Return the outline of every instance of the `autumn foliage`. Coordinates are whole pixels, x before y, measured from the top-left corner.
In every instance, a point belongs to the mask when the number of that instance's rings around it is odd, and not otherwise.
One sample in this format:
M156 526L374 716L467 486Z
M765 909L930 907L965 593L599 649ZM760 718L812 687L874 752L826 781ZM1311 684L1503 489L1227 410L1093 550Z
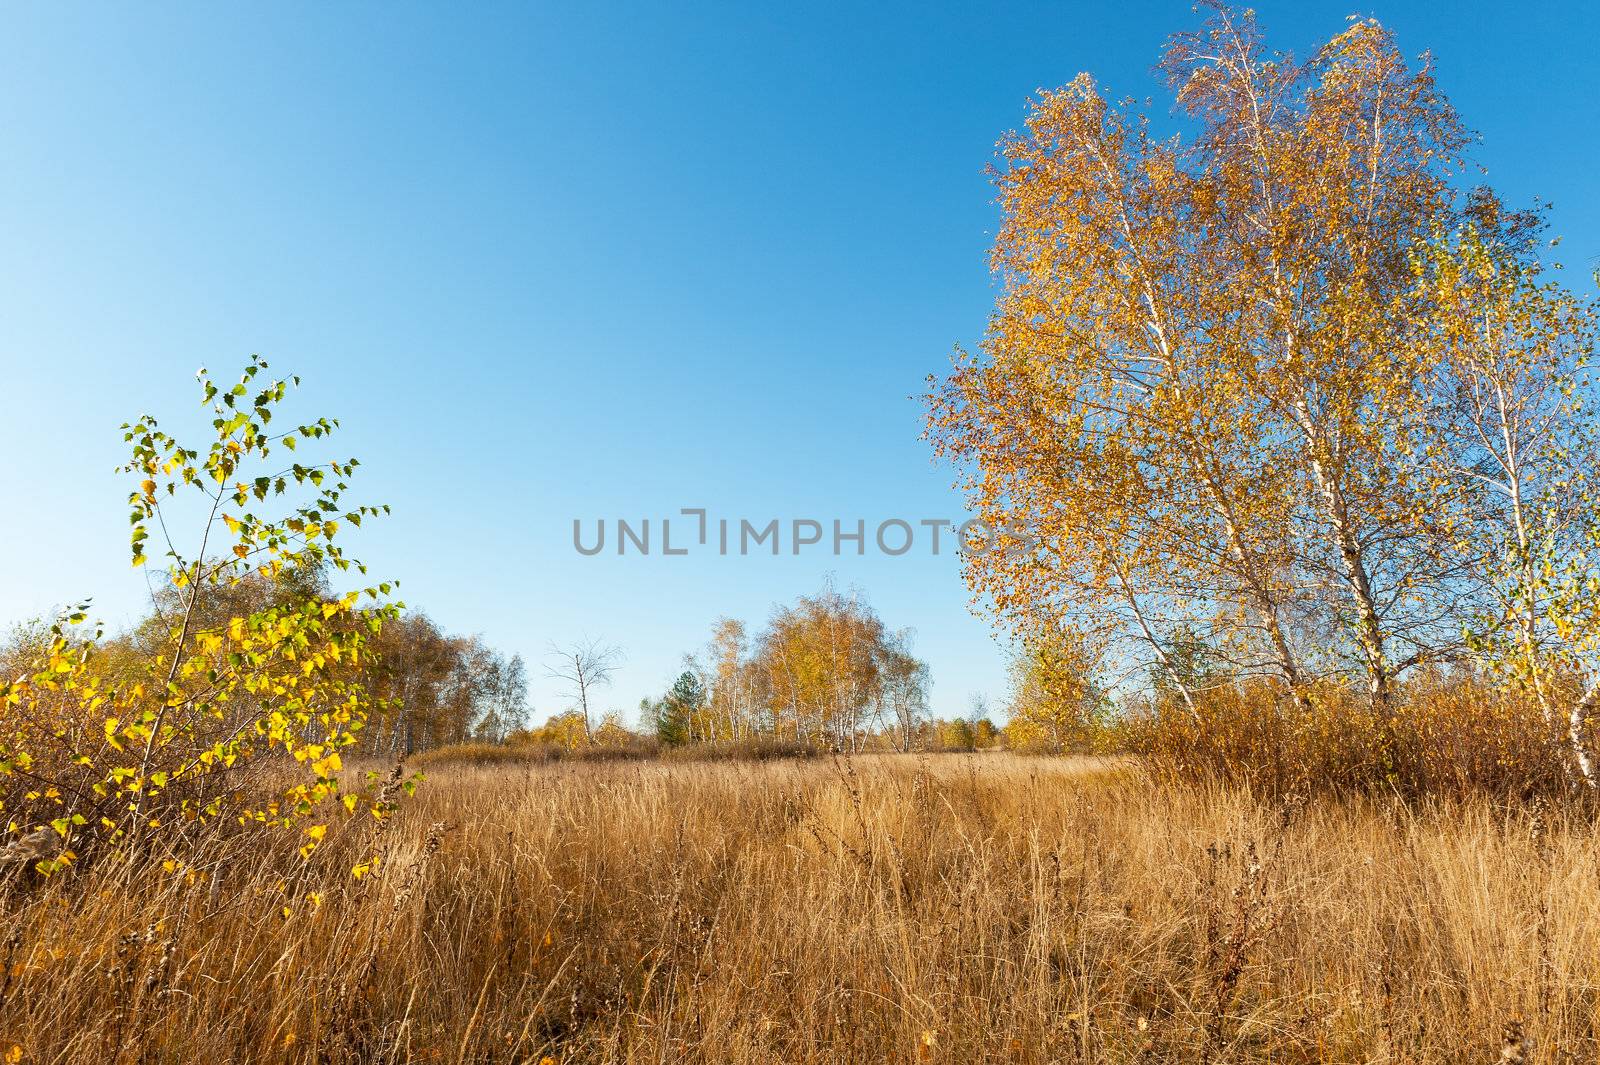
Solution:
M337 424L321 419L275 431L270 422L294 381L262 378L267 364L255 359L233 386L219 386L202 370L199 379L213 434L208 446L189 448L147 415L122 428L131 456L121 471L135 482L128 497L133 563L145 566L154 531L162 545L152 617L132 632L110 639L83 634L88 605L73 608L50 628L24 635L0 684L0 813L7 821L3 863L51 874L95 852L182 862L208 836L259 831L288 835L305 855L316 849L332 816L387 816L390 804L340 771L376 703L365 683L372 660L371 640L397 611L386 582L339 594L328 590L327 575L365 572L340 546L339 533L382 511L343 499L357 461L297 462L299 447L317 445ZM180 535L188 521L195 529L188 543Z
M930 394L929 438L959 466L970 503L992 528L1026 532L1030 545L966 555L967 580L1030 647L1076 645L1095 676L1131 714L1153 723L1157 749L1234 771L1319 762L1337 745L1339 781L1420 791L1445 775L1431 751L1442 728L1463 751L1487 742L1495 769L1463 774L1486 785L1535 779L1595 783L1591 713L1600 692L1592 432L1583 370L1595 344L1595 305L1559 286L1541 245L1539 216L1506 209L1490 190L1463 186L1467 130L1434 82L1430 59L1408 63L1388 29L1360 18L1304 61L1268 51L1250 14L1215 8L1202 31L1172 38L1161 66L1176 109L1170 128L1128 102L1109 102L1088 75L1037 99L1025 128L1003 140L997 180L1003 217L992 260L1003 287L982 352L963 356Z
M1003 731L976 695L966 717L932 718L929 668L859 594L829 585L774 609L760 628L726 617L628 722L603 700L622 652L598 640L551 647L548 666L567 704L529 726L525 665L404 607L344 549L348 532L388 510L347 500L357 460L313 457L339 423L281 417L293 387L256 358L228 385L200 372L203 445L145 416L123 427L132 561L151 578L150 614L117 634L99 630L86 603L15 632L0 657L0 1064L49 1061L1001 1062L1578 1061L1600 1056L1595 997L1600 596L1600 452L1587 369L1600 335L1600 304L1563 284L1541 217L1466 181L1471 134L1432 78L1376 20L1357 19L1304 60L1270 51L1250 14L1211 4L1202 30L1172 37L1161 64L1173 114L1108 99L1087 74L1037 98L994 173L1003 218L991 256L1001 290L983 345L930 385L926 433L996 542L962 554L965 580L1016 647Z

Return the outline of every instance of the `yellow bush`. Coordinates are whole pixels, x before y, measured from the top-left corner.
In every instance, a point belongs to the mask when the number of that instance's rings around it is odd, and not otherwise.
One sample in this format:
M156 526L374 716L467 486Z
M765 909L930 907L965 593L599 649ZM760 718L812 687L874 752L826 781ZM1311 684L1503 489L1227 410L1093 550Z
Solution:
M160 835L166 854L192 848L202 826L289 828L308 821L330 800L341 799L345 814L362 805L381 817L385 809L341 788L342 751L354 742L372 703L360 680L369 638L397 608L381 601L389 584L338 594L325 591L321 574L364 569L344 555L336 536L380 510L341 501L356 459L304 465L281 456L334 431L327 418L274 434L267 428L290 383L255 380L267 364L257 359L231 388L221 389L202 371L199 377L215 436L205 451L186 448L147 415L123 427L132 455L122 471L137 480L129 498L133 563L146 565L146 542L156 529L166 543L156 618L116 641L84 633L87 605L71 610L46 633L31 632L8 658L21 668L0 681L0 814L5 822L0 862L28 862L44 874L74 863L91 847L133 839L147 845ZM179 496L196 497L204 518L191 551L172 540L186 509ZM294 835L304 852L315 848L326 826L313 824ZM298 502L278 517L258 513L264 503L298 495Z

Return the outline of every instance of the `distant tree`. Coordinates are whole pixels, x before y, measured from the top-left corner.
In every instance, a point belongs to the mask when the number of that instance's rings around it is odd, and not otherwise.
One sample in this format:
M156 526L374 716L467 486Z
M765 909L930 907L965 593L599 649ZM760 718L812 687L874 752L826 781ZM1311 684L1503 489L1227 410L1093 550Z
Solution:
M527 683L524 664L519 655L508 660L477 637L449 636L425 613L413 612L400 616L373 640L376 661L368 673L375 691L383 696L387 708L370 727L363 748L371 753L407 753L470 740L500 742L527 722Z
M567 696L573 701L573 708L581 719L586 743L594 743L592 707L593 695L598 688L609 686L622 660L621 650L596 639L563 646L551 645L547 657L549 664L547 676L563 683Z
M709 712L716 735L726 738L742 738L756 731L761 725L760 687L753 664L748 659L748 640L744 623L736 619L724 617L718 619L706 649L709 681Z
M693 725L706 706L706 691L699 678L691 671L686 670L677 678L664 696L654 704L656 735L663 744L669 746L681 746L694 738Z
M657 728L659 709L656 700L646 696L639 701L637 711L637 718L640 730L646 734L654 734Z
M605 713L594 733L595 742L601 747L621 748L629 745L638 737L624 725L620 714L613 710Z
M883 623L859 594L841 595L830 586L813 596L802 597L794 607L777 607L760 642L758 657L769 684L775 729L790 730L801 741L820 740L840 749L857 749L864 727L882 706L880 664L885 635Z
M892 744L906 750L920 739L926 717L929 668L912 654L910 629L891 633L860 593L841 594L828 584L820 592L774 609L768 625L751 644L742 621L719 618L703 654L685 656L686 675L695 681L698 698L680 698L669 708L666 699L640 702L640 725L651 730L665 713L668 738L687 732L687 742L743 738L762 733L855 751L874 739L874 729L888 725ZM682 722L674 715L691 706Z
M968 751L974 748L975 734L972 722L962 719L953 719L934 723L935 744L939 749L957 751Z
M1027 644L1013 659L1010 667L1011 685L1006 734L1009 746L1015 749L1084 750L1093 747L1111 706L1094 679L1095 661L1080 641L1066 634L1059 634Z
M881 697L894 728L896 745L903 751L911 750L919 723L928 713L929 666L911 653L911 630L900 630L884 641L878 653L879 661L878 669Z
M520 655L514 655L508 660L494 652L475 644L480 653L475 659L478 680L477 697L481 707L473 726L474 738L488 742L501 743L511 733L523 727L529 712L527 701L527 680L524 662Z
M458 671L463 648L457 640L446 635L425 613L409 613L386 625L374 644L376 663L372 671L374 687L382 695L388 708L386 718L376 723L367 740L368 750L391 755L409 753L458 738L470 714L466 703L470 697Z

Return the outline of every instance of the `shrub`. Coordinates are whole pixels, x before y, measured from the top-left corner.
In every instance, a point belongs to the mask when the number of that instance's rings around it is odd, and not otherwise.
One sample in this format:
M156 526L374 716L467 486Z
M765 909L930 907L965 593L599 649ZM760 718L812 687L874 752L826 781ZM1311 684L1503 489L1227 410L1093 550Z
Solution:
M256 358L227 390L198 375L215 435L204 452L184 446L147 415L122 428L132 456L121 470L138 481L129 501L133 563L144 566L151 529L161 532L165 558L156 616L120 640L86 632L87 604L71 609L44 634L30 630L7 657L23 667L0 683L0 815L7 823L5 856L53 873L101 845L136 839L148 852L158 835L168 856L192 850L203 833L223 827L295 830L335 798L351 813L367 800L341 789L341 751L353 743L373 702L360 680L370 638L398 608L384 600L389 584L338 594L327 591L325 573L365 569L344 555L335 537L381 510L342 500L357 460L305 464L269 458L327 436L337 425L325 418L274 434L268 427L291 382L256 380L267 364ZM202 515L193 551L180 548L170 533L195 506ZM293 836L309 854L327 827L309 823ZM282 499L290 504L282 515L261 514L262 504Z
M784 759L806 759L815 757L823 752L815 745L788 738L763 735L757 735L735 740L711 741L663 750L661 754L664 760L690 762L717 761L766 761Z
M1562 794L1575 785L1558 727L1544 719L1535 700L1472 673L1435 671L1420 674L1397 691L1390 725L1373 716L1362 693L1329 684L1312 693L1308 710L1297 709L1276 686L1260 681L1226 685L1199 694L1193 714L1176 702L1161 703L1129 718L1122 729L1126 744L1147 757L1153 773L1170 778L1242 782L1264 793L1343 791L1392 792L1404 795L1488 793L1511 797Z
M589 762L625 761L652 758L656 753L655 744L642 742L629 746L607 746L573 747L534 741L523 741L504 745L485 743L468 743L442 746L415 756L409 763L419 768L436 768L443 765L485 767L532 765L542 765L560 761Z

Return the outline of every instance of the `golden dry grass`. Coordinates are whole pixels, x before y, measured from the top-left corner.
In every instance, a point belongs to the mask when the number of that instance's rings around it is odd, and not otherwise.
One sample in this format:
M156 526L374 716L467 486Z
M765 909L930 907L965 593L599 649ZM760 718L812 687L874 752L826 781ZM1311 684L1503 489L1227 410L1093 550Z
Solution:
M335 834L313 856L215 853L215 868L166 873L131 890L109 865L38 887L11 882L3 902L9 937L0 947L0 1053L20 1045L23 1062L248 1061L643 1062L1494 1061L1509 1021L1525 1024L1534 1061L1594 1060L1600 951L1595 828L1575 815L1503 810L1479 803L1424 810L1319 801L1283 809L1235 792L1159 787L1106 763L978 755L758 764L559 764L518 769L440 768L376 841L363 828ZM351 880L354 857L375 842L388 856L381 874Z

